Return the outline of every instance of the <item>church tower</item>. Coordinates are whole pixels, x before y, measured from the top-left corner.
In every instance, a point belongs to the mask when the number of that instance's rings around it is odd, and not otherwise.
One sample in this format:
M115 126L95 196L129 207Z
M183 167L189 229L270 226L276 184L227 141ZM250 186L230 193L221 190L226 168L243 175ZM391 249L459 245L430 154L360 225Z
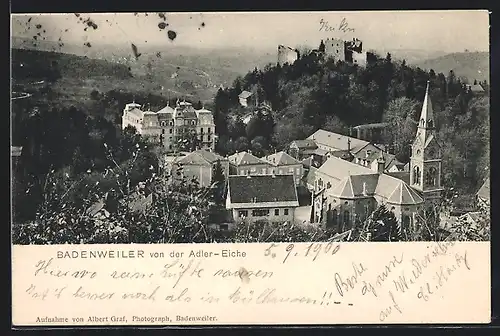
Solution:
M410 161L410 183L411 187L421 192L425 201L426 205L438 204L441 200L442 192L441 181L442 159L441 147L437 141L435 133L435 124L432 105L429 93L429 82L427 82L426 92L418 125L416 137L412 146L412 153Z

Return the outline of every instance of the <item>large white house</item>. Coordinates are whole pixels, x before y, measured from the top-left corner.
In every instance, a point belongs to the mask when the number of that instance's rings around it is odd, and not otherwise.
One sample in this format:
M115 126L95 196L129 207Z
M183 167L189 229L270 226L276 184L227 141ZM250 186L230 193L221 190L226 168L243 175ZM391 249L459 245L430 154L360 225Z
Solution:
M140 134L153 142L162 144L167 151L173 151L177 149L178 141L186 135L186 133L190 133L199 140L199 148L214 151L216 139L215 130L215 124L212 112L203 108L199 110L195 109L190 102L178 101L174 109L168 105L156 112L148 110L144 111L142 106L136 103L132 103L126 104L123 114L122 123L123 130L128 126L134 126L138 134Z

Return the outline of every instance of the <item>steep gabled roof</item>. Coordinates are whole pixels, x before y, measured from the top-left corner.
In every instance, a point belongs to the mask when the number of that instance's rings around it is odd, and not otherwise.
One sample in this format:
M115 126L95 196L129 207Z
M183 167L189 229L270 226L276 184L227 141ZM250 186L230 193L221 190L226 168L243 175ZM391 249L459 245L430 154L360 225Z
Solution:
M238 175L234 175L228 177L229 194L230 200L232 204L265 203L270 203L277 204L285 202L291 206L298 206L298 198L293 175L279 175L275 176L269 175L242 176Z
M414 205L423 203L424 201L420 195L413 189L409 187L406 183L400 181L389 197L387 198L387 202L392 204L405 205Z
M228 157L229 162L237 166L241 165L245 165L262 164L262 161L258 158L250 153L244 151L242 152L236 153Z
M319 168L319 172L334 178L341 181L344 177L351 175L362 175L377 174L370 169L360 165L352 163L348 161L333 156L328 158L326 162Z
M281 166L298 164L302 163L285 152L281 150L281 152L266 156L260 159L264 162L276 166Z
M294 144L300 149L316 149L317 147L316 143L312 140L310 139L307 139L303 140L295 140L290 144Z
M480 188L477 193L477 196L483 199L490 201L490 178L488 177Z
M353 189L352 182L350 176L343 179L330 193L331 194L337 197L342 198L352 199L356 197L355 196Z
M348 150L348 140L350 140L350 146L352 151L356 151L366 146L369 142L355 138L336 133L335 133L320 129L307 138L314 141L318 144L323 145L339 150Z

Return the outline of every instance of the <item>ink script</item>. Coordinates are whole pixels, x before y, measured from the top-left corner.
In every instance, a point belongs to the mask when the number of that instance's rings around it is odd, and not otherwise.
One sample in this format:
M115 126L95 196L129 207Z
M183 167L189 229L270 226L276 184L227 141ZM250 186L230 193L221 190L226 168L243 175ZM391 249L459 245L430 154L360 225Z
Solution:
M488 247L455 243L430 243L416 247L412 244L393 244L389 250L386 244L348 244L331 242L321 243L224 245L224 249L239 252L221 254L217 245L198 245L193 250L192 245L136 246L133 250L124 245L116 246L113 253L98 253L99 248L89 247L79 248L77 253L70 253L75 247L68 246L69 259L60 246L44 246L35 253L26 253L32 246L15 246L13 254L23 261L13 269L13 310L14 320L29 325L217 324L248 323L274 323L278 318L281 324L300 323L400 323L417 321L427 311L434 311L443 305L466 308L475 302L487 302L488 290L455 292L464 286L489 277L489 267L480 262L489 252ZM115 258L119 255L136 256L135 258Z

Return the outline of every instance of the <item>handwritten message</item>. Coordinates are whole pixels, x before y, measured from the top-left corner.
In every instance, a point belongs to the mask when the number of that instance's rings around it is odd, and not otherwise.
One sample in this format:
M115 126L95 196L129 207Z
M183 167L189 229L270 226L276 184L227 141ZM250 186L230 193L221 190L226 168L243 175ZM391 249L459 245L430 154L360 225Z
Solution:
M346 18L344 16L339 23L331 23L327 20L323 19L320 19L319 24L319 31L322 32L335 32L346 33L355 32L355 28L350 27L348 22Z
M147 324L168 325L191 324L305 324L430 322L475 322L489 320L489 243L342 244L331 243L265 244L230 244L130 245L47 246L13 246L13 324L20 325L137 325Z

